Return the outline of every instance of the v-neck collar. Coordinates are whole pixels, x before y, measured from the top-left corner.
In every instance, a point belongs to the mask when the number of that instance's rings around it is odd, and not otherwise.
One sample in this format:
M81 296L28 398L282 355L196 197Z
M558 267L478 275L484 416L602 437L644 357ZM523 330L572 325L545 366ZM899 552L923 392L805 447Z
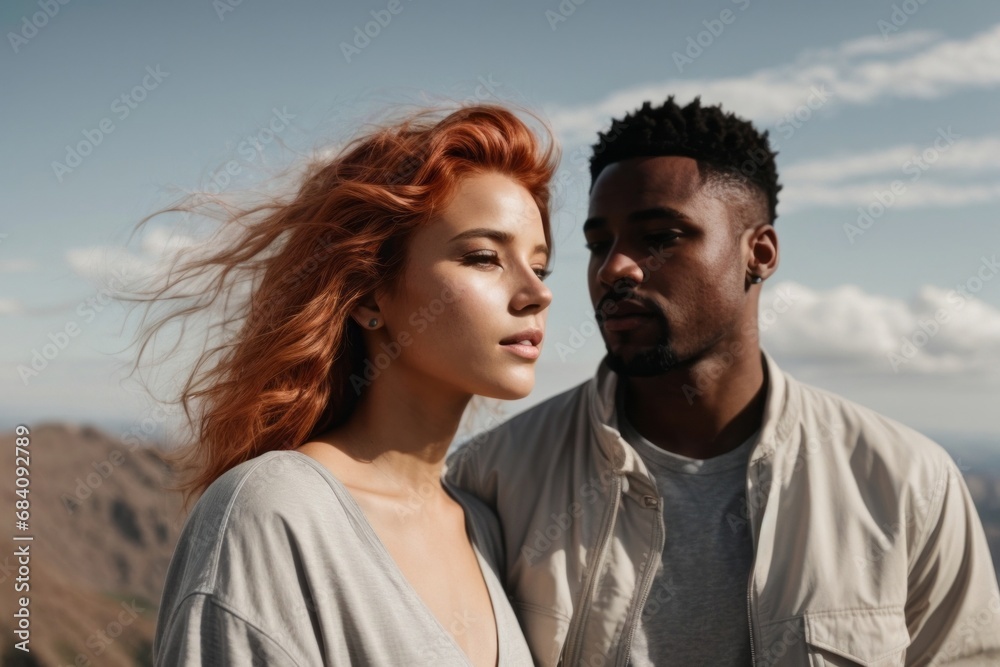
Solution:
M386 566L382 569L400 585L422 610L432 623L436 625L448 640L455 651L469 667L474 667L467 654L459 645L452 634L441 622L406 577L371 524L360 505L344 484L323 464L306 454L295 450L278 450L288 452L304 458L326 478L344 507L352 517L359 528L362 537L368 542ZM500 614L497 605L496 598L498 594L491 580L492 571L478 547L482 540L474 521L469 518L471 510L445 479L441 479L443 486L452 498L462 506L464 512L466 531L472 535L471 545L476 556L482 578L487 588L493 613L497 642L498 665L504 665L509 657L506 650L506 636L502 634Z

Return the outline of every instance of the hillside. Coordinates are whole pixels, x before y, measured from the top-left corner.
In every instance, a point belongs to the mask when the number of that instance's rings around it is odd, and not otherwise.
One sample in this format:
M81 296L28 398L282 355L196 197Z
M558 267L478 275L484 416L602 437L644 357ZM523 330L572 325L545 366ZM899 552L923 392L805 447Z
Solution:
M161 491L169 471L154 449L141 447L130 448L92 427L49 423L31 429L29 498L31 505L28 531L11 530L12 534L33 535L33 542L9 542L0 570L4 593L0 598L3 665L105 665L111 667L151 664L151 646L162 583L181 524L179 496ZM4 436L1 514L12 521L14 510L14 436L10 431ZM30 595L31 651L27 654L13 648L13 615L19 596ZM12 580L17 576L16 546L30 543L30 593L15 593Z

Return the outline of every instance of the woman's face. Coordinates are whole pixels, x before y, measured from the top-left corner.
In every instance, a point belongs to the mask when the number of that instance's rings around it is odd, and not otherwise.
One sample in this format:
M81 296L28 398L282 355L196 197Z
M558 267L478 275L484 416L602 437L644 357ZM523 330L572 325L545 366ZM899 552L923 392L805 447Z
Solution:
M408 262L396 292L377 297L382 325L375 333L380 340L368 354L375 365L393 363L424 391L454 391L512 400L527 395L534 385L534 366L540 349L551 292L543 283L549 256L540 211L528 191L509 177L495 173L469 175L461 181L451 202L432 221L415 232L408 249Z

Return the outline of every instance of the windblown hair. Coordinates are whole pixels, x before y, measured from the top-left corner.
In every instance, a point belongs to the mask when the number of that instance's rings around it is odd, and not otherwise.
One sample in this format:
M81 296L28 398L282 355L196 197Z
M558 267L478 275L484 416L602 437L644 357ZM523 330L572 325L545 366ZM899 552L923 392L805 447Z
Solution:
M418 111L353 139L336 156L307 163L295 195L249 207L223 206L222 228L236 233L232 243L171 271L166 284L139 301L154 303L182 283L211 274L212 298L170 313L139 333L142 343L135 366L152 338L165 324L205 310L221 295L229 302L241 281L231 279L237 273L251 282L250 296L226 324L236 323L235 333L213 349L204 349L178 395L193 436L166 459L188 477L172 489L184 491L184 507L229 468L271 450L292 449L348 419L361 399L350 380L363 375L366 352L360 327L349 314L368 294L398 289L410 237L448 204L462 178L490 171L507 175L525 187L541 211L545 238L551 248L549 184L558 165L559 151L545 122L540 133L507 108L497 105L471 105L446 113L443 109ZM164 212L202 210L198 202L186 201L146 217L137 226Z
M722 110L720 105L702 107L699 96L683 108L674 102L674 96L669 96L665 103L655 108L647 101L639 109L620 120L614 119L608 132L599 132L599 141L592 146L593 154L590 160L591 188L602 170L611 163L636 157L683 156L695 159L708 178L744 188L761 200L769 216L768 222L774 224L779 191L783 188L778 182L774 151L770 148L767 131L759 133L750 122Z

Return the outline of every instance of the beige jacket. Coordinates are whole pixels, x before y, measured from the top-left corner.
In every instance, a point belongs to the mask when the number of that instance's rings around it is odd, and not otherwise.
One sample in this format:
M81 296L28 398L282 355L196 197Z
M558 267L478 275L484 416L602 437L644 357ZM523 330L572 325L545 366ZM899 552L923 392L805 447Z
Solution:
M957 465L939 445L909 428L840 397L794 380L762 351L768 387L760 439L752 448L746 483L746 514L728 520L750 523L756 555L746 590L754 665L1000 665L1000 594L983 529ZM661 498L640 456L620 437L614 407L616 375L602 361L594 378L527 411L464 445L449 457L447 477L497 508L505 534L506 585L538 665L626 666L635 625L644 606L666 592L650 590L664 541Z

